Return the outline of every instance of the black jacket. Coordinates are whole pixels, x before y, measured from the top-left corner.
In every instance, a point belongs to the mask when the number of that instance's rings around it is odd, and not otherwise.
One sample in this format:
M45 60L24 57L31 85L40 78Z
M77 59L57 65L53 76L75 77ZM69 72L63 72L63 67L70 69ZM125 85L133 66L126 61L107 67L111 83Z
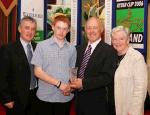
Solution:
M77 91L75 95L75 97L76 107L77 111L83 111L87 114L85 115L100 115L98 114L105 115L112 115L114 114L109 114L109 111L112 111L113 108L115 112L114 103L114 74L117 67L117 55L114 49L110 46L102 41L96 46L96 47L92 54L91 55L84 73L84 78L82 82L83 88L81 91ZM81 45L77 47L77 58L76 65L79 69L80 71L80 67L82 62L83 55L87 46L87 44L83 45ZM94 111L91 113L89 112Z
M29 93L30 85L30 79L31 75L30 68L25 52L20 40L18 40L14 43L11 43L1 48L0 57L0 102L4 104L5 103L12 101L13 101L16 103L22 104L20 105L24 107L26 106ZM33 47L34 50L36 45L35 43L31 43Z

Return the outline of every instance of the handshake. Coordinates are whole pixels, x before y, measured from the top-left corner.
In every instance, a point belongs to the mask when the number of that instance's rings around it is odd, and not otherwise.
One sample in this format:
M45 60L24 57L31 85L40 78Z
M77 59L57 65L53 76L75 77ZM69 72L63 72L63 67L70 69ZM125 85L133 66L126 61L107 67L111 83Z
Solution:
M71 68L69 71L70 75L70 78L68 84L61 84L60 82L60 90L62 91L63 95L68 96L66 95L71 95L69 94L75 90L81 90L82 88L82 79L81 78L77 78L77 72L78 68L76 66L75 68Z
M68 83L69 84L63 84L62 82L59 88L62 92L64 96L66 96L71 95L69 94L75 90L79 90L82 89L82 79L80 78L72 78L74 79L70 79Z

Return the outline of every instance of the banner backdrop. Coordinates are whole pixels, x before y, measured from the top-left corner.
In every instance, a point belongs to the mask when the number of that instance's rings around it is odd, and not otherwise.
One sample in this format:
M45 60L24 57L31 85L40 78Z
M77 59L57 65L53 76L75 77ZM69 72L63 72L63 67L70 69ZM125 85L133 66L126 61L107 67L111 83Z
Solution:
M105 8L106 6L105 11L105 42L109 44L111 44L111 39L110 35L112 28L112 0L105 0Z
M21 0L21 13L20 17L21 15L20 19L21 18L25 16L30 16L34 18L35 20L36 18L37 24L37 32L34 39L37 43L38 42L44 39L44 0Z
M111 44L110 31L111 33L112 23L112 1L110 0L91 0L93 1L89 0L82 0L82 38L81 43L86 42L87 40L86 36L84 32L84 27L85 23L88 19L88 18L92 16L96 16L104 23L105 29L104 33L103 33L104 35L102 37L105 42L109 44Z
M18 0L0 0L0 8L1 8L5 15L6 16L8 16L12 10L17 4Z
M78 44L77 43L77 14L78 16L77 11L78 0L47 0L48 4L47 2L47 31L46 29L47 33L46 38L50 38L53 34L53 31L51 25L53 20L56 16L63 15L67 16L70 20L71 22L71 26L70 31L67 35L67 37L66 37L69 42L74 45Z
M8 44L10 42L14 42L16 39L16 30L17 14L17 8L18 0L0 0L0 47L5 44Z
M133 47L138 49L139 50L144 53L146 52L146 48L147 30L147 0L133 0L135 1L127 0L117 0L115 6L115 11L112 11L116 13L115 23L116 22L114 26L122 25L129 28L131 33L130 36L131 37L130 42Z

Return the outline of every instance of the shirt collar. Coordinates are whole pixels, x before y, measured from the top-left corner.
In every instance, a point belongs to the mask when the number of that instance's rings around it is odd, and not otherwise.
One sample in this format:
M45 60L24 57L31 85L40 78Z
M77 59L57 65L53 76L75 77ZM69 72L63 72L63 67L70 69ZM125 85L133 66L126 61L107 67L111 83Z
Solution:
M24 48L25 46L26 48L27 44L29 44L31 45L31 42L27 42L21 38L20 37L20 41Z
M55 40L53 35L50 39L49 37L49 41L51 42L48 43L53 44L57 44L58 46L58 44ZM65 37L64 44L65 45L67 45L68 47L69 43L66 39Z
M101 40L101 38L91 44L88 42L88 45L87 48L90 44L92 48L91 52L93 52L96 47Z

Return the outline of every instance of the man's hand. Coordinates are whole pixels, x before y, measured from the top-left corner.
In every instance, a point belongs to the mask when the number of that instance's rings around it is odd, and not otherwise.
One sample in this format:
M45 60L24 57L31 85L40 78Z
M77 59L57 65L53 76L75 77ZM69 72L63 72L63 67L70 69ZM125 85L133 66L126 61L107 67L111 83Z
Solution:
M7 108L12 109L14 105L14 102L12 101L4 104Z
M80 78L78 78L74 80L70 83L70 87L73 89L82 89L82 79Z
M70 85L68 84L63 84L63 82L60 86L60 90L62 91L63 95L67 96L70 95L71 91Z

